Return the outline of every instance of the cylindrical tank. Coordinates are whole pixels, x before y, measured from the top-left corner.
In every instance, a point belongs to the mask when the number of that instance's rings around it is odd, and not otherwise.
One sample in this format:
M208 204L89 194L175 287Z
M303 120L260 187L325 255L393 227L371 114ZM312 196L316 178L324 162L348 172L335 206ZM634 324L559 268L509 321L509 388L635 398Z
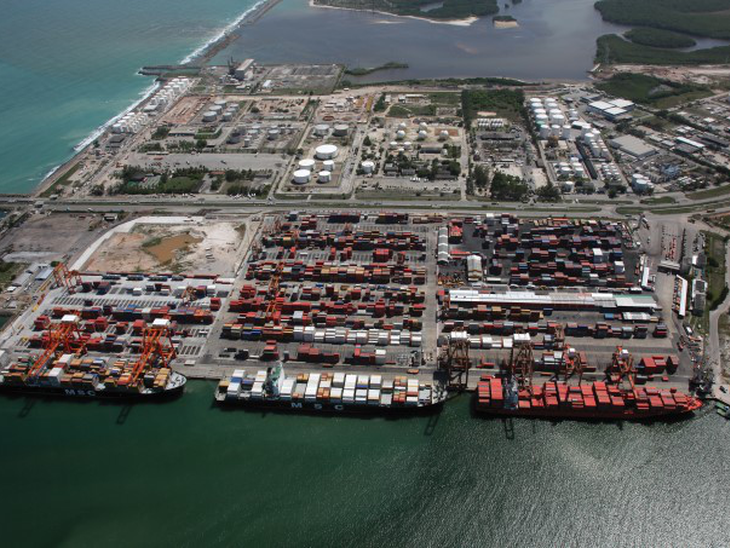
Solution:
M207 111L203 113L203 122L211 122L215 121L217 117L217 113L212 111Z
M366 174L370 174L374 172L375 165L374 162L370 161L371 160L366 160L361 163L361 167L363 172Z
M214 105L210 106L209 110L216 113L220 113L223 109L223 107L219 105Z
M315 155L317 159L323 160L327 160L335 158L338 152L338 147L334 145L328 144L318 146L315 150Z
M440 133L440 139L449 139L449 132L446 130L442 130Z
M408 141L405 141L403 145L405 150L408 151L412 149L412 142Z
M423 130L420 130L418 133L418 139L420 140L424 140L426 139L428 135L427 131Z
M401 129L396 132L396 139L398 140L402 140L406 137L406 133L405 131Z
M571 126L567 125L564 125L562 129L562 138L566 140L570 138L571 136Z
M549 138L550 129L548 125L546 124L541 124L539 127L539 132L540 138L545 139Z
M323 163L323 167L325 171L333 172L335 167L335 162L332 160L325 160Z
M319 137L326 136L329 131L329 125L325 124L317 124L314 129L314 134Z
M347 135L349 130L349 126L346 124L336 124L334 127L334 135L340 137L346 136Z
M298 169L293 174L293 180L295 184L305 184L309 182L311 177L311 171L306 169Z
M314 168L315 164L315 160L311 159L303 159L298 162L298 166L300 169L311 170Z
M318 173L318 182L323 183L329 183L331 180L331 172L326 170L323 170Z
M267 135L268 140L276 140L280 135L280 130L278 129L272 129L268 130Z

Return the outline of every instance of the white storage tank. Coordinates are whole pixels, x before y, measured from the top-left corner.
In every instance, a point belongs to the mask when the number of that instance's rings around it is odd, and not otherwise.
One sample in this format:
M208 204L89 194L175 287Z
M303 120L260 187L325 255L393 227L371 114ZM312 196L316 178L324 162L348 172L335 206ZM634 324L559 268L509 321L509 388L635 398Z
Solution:
M326 170L323 170L318 173L318 182L323 183L329 183L331 180L331 172Z
M334 127L334 135L340 137L346 136L347 135L349 130L349 126L346 124L336 124Z
M329 131L329 125L325 124L319 124L315 126L314 130L314 134L317 136L322 137L327 135Z
M418 133L418 139L420 140L424 140L426 139L428 135L427 131L423 130L420 130Z
M311 177L311 171L306 169L298 169L293 174L293 180L295 184L305 184L309 182Z
M370 174L374 172L375 164L373 161L368 160L361 162L361 167L363 172L366 174Z
M323 163L323 167L325 171L333 172L335 167L335 162L332 160L325 160Z
M298 162L298 165L299 169L310 170L310 171L314 168L315 164L315 160L311 159L303 159Z
M338 152L338 147L334 145L329 144L325 144L317 147L315 151L315 155L317 159L323 160L327 160L335 158Z
M217 113L213 111L207 111L203 113L203 122L211 122L215 121L217 117Z
M397 140L401 140L405 139L406 135L406 132L403 130L398 130L396 133L396 138Z

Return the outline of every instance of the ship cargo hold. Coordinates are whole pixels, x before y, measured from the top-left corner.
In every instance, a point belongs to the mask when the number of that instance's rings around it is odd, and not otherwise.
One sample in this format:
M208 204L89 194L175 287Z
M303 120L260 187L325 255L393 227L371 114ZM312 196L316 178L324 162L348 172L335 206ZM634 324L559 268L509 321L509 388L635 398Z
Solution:
M247 375L245 370L239 369L219 383L215 398L218 403L256 409L269 409L298 412L360 414L420 413L439 410L446 398L446 389L439 382L425 383L417 379L399 375L389 378L379 374L348 373L342 372L285 374L281 363L264 370L258 370L255 374Z
M561 381L549 381L540 386L533 386L529 388L519 388L505 379L491 375L484 375L478 381L475 403L476 410L481 413L507 416L554 419L593 420L647 420L673 417L690 413L700 408L702 404L699 400L674 389L661 389L653 387L642 387L624 388L601 381L576 385L570 385Z

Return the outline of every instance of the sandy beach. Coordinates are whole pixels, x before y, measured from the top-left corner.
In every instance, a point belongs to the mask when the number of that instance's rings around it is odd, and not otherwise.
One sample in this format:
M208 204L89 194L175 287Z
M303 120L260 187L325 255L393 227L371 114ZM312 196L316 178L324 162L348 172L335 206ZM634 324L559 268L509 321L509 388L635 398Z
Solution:
M378 10L364 10L353 8L315 4L315 0L309 0L309 6L315 8L342 10L351 11L366 12L393 17L409 19L419 20L435 24L449 25L463 27L468 27L480 19L475 16L462 19L444 20L437 20L423 17L408 15L400 15ZM388 23L385 21L379 21L379 23Z

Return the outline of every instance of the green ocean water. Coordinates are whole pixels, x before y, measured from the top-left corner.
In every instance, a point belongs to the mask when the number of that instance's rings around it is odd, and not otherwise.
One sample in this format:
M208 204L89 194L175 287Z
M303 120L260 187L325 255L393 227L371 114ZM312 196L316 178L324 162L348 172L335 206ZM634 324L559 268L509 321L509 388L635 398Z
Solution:
M0 470L4 471L0 499L0 527L4 546L175 547L212 546L459 546L562 547L635 546L648 547L727 546L730 542L726 511L730 502L729 424L708 409L691 420L668 424L595 424L517 420L510 424L472 417L466 396L450 402L439 416L398 419L319 417L222 410L212 405L213 382L190 382L182 399L162 404L121 405L104 403L0 398Z
M3 0L0 4L0 173L0 193L29 193L47 173L70 157L74 147L100 126L136 101L153 81L135 74L142 65L176 63L218 33L254 4L255 0L123 0Z

